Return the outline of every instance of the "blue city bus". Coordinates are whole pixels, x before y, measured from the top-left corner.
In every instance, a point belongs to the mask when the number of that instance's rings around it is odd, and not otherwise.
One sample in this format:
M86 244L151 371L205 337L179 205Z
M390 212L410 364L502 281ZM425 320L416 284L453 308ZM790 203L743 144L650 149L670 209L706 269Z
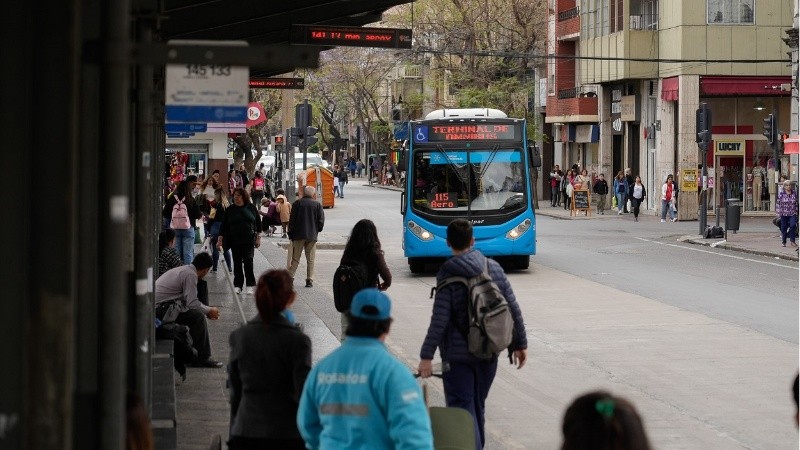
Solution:
M400 164L407 172L401 202L403 221L403 249L412 273L422 272L428 264L440 263L452 253L446 244L446 227L455 218L466 218L473 224L475 245L482 253L505 265L527 270L531 255L536 254L536 224L533 203L532 171L541 164L537 149L526 138L526 120L510 118L500 110L482 108L478 109L446 109L433 111L422 120L411 122L408 142Z

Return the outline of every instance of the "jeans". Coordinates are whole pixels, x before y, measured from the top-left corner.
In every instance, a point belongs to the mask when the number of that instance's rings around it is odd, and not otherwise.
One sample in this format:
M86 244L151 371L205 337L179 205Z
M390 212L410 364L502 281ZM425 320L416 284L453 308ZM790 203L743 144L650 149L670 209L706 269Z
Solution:
M339 181L338 184L339 190L339 194L340 198L343 198L343 191L345 183L341 181Z
M551 187L551 206L556 206L558 202L559 187Z
M302 252L304 251L306 256L307 272L306 280L313 280L315 258L316 240L291 240L291 262L288 268L287 268L292 278L294 278Z
M195 234L195 229L191 227L188 229L176 229L174 230L176 237L175 247L179 256L186 265L191 264L194 256Z
M261 191L255 191L255 189L252 193L252 202L256 207L257 209L261 207L261 200L264 198L265 194L263 190Z
M617 208L620 212L624 211L626 194L624 193L617 192L615 195L617 200Z
M797 223L798 216L796 214L791 216L780 216L780 223L781 239L784 246L788 235L790 242L795 243L795 239Z
M639 218L638 217L640 211L640 207L643 200L643 198L641 199L637 199L633 196L631 199L631 204L633 209L633 213L635 218Z
M661 218L662 220L666 220L667 213L669 213L670 219L671 220L675 218L675 211L672 210L670 201L662 200L661 201Z
M484 426L485 422L485 401L497 370L497 358L491 361L474 363L450 362L450 370L443 372L443 383L447 407L459 407L467 410L472 416L474 421L476 438L476 449L481 450L485 442Z
M233 258L234 270L234 286L240 288L244 287L245 281L247 286L256 286L253 263L254 252L254 248L252 244L232 246L231 250Z
M219 258L220 253L217 247L218 236L213 236L213 234L211 238L212 252L212 270L217 271ZM223 252L223 256L227 267L229 272L233 270L232 265L232 258L230 249Z

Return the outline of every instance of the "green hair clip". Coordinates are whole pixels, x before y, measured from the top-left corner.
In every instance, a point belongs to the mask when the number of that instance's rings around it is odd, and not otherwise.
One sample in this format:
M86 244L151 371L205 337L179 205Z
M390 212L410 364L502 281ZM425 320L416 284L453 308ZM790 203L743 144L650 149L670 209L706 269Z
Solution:
M602 416L606 419L610 419L614 416L615 402L611 399L601 399L596 402L595 407L596 411Z

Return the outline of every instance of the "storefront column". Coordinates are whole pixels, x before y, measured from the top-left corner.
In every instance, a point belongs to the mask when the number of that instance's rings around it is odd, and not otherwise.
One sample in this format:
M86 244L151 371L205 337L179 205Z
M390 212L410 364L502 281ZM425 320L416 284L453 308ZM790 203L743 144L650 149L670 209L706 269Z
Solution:
M599 142L597 167L599 172L605 174L605 178L609 184L610 188L613 187L611 181L617 173L613 173L612 139L612 124L610 114L611 89L608 85L599 90L598 106L599 128L600 133ZM611 200L610 195L606 200L607 207L611 208Z
M681 176L683 170L697 170L698 164L700 164L698 146L696 142L696 111L699 106L699 75L683 75L679 79L680 96L678 102L678 124L676 136L678 152L677 169L674 179L680 191L677 204L679 220L698 220L698 197L696 192L683 192Z
M666 101L659 97L657 107L656 121L660 124L660 130L655 131L656 139L656 146L654 180L652 180L652 189L648 191L654 205L656 216L660 215L661 211L661 188L665 181L668 174L674 173L675 163L676 133L675 112L678 107L678 101ZM680 96L686 95L684 92L680 92ZM661 86L659 86L659 92L661 92Z

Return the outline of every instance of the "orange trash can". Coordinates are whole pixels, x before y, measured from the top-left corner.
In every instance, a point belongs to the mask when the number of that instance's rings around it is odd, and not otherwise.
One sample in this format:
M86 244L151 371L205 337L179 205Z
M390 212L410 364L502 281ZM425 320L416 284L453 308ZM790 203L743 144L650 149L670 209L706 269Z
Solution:
M316 166L306 169L305 179L306 181L306 185L314 186L317 191L317 197L320 198L323 208L331 208L335 206L335 197L333 193L334 179L332 171L325 168Z

